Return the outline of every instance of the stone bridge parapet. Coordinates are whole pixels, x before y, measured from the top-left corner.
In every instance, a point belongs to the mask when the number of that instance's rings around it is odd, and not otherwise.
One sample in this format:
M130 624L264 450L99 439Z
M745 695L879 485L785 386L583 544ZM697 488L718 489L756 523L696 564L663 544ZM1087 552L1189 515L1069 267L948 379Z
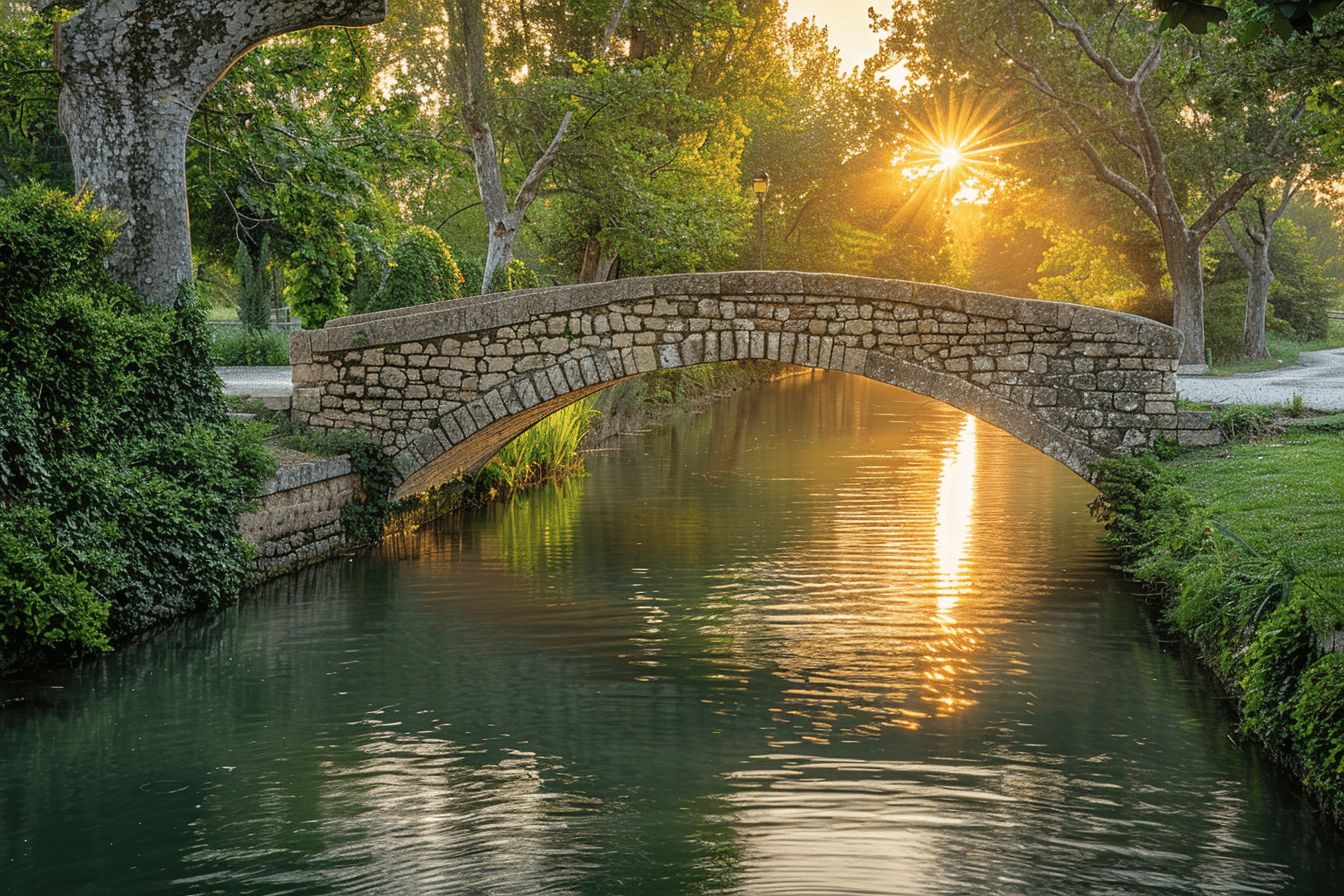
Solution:
M293 412L301 422L323 429L359 428L369 432L392 456L406 496L484 464L503 444L552 411L628 377L709 362L760 359L862 375L949 403L1007 431L1087 477L1098 459L1184 436L1183 429L1206 426L1176 412L1176 370L1182 342L1178 331L1147 319L1085 306L1011 298L911 282L795 272L742 272L648 277L500 294L338 319L317 331L300 331L290 341L295 385Z

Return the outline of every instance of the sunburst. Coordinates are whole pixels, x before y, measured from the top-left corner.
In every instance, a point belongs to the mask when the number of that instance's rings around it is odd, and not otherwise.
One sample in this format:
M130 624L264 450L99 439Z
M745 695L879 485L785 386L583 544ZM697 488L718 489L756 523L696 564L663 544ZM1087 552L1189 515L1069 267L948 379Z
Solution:
M1009 139L1014 126L1002 117L1004 100L990 100L971 93L955 96L948 94L942 101L934 100L921 110L907 113L914 135L910 143L898 155L894 162L908 177L920 183L902 210L903 215L926 211L932 204L981 195L996 179L1003 152L1027 141Z

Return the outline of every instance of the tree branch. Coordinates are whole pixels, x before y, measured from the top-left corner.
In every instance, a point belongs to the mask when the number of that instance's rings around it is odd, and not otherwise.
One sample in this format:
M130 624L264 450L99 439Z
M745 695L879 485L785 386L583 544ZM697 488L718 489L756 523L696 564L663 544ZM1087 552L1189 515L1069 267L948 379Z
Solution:
M1155 225L1161 227L1158 210L1152 198L1142 189L1107 165L1095 146L1075 120L1063 106L1067 103L1055 90L1038 67L1008 50L1001 42L996 41L1001 52L1031 76L1030 83L1040 92L1055 102L1057 114L1066 133L1087 158L1099 180L1116 189L1131 199Z

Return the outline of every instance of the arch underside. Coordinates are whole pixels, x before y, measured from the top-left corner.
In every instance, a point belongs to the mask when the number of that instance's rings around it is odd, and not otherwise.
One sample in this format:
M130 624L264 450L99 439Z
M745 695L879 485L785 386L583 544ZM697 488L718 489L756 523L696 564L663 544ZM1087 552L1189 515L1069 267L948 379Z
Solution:
M1031 410L960 378L905 361L875 349L846 352L837 359L814 363L793 358L784 361L767 348L752 359L775 361L812 369L850 373L946 403L1008 433L1059 462L1088 481L1101 455L1090 446L1062 431ZM412 496L479 469L506 444L555 411L622 381L644 375L640 373L609 378L528 404L517 411L501 415L455 440L441 427L416 439L395 458L404 478L396 491L399 498ZM657 369L679 369L703 363L660 357ZM495 403L487 395L481 405L505 405L502 393L507 389L514 397L520 391L507 384L493 392L501 397Z

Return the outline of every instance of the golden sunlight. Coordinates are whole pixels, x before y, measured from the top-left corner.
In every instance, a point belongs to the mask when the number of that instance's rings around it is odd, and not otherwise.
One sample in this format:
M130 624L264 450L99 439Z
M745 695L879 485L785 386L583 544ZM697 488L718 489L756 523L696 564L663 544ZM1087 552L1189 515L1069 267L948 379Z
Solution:
M901 212L902 216L922 215L941 203L981 202L997 181L1001 152L1024 142L1006 139L1013 126L1001 120L1002 100L985 100L971 94L957 97L949 96L942 102L934 102L921 111L907 113L913 132L910 142L893 160L894 164L919 185Z
M939 486L935 540L935 549L940 581L939 611L950 610L964 586L965 567L971 536L971 521L974 502L974 477L976 469L976 417L967 415L960 432L956 446L944 460Z

